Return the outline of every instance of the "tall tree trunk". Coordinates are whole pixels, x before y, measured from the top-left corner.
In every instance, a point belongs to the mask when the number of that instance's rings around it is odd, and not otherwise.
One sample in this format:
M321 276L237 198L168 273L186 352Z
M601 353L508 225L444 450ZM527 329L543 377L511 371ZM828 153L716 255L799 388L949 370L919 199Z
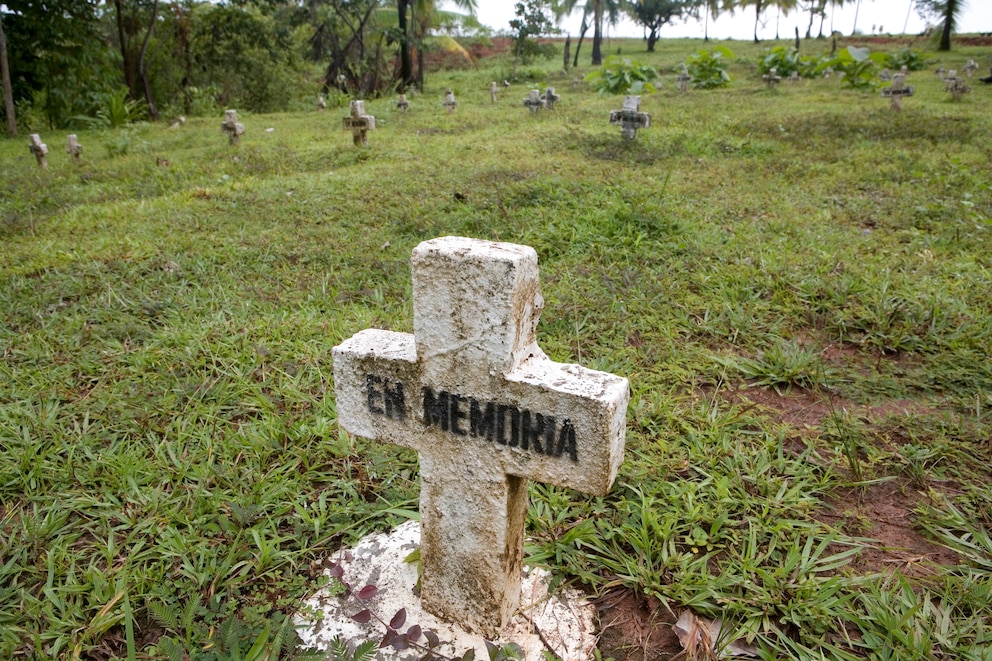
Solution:
M855 36L857 33L857 25L858 17L860 6L860 0L857 0L854 19L854 24L852 28L852 36Z
M137 78L134 63L128 48L128 42L126 32L124 26L124 9L122 0L114 0L114 4L116 16L116 23L119 41L119 45L122 57L122 63L124 82L128 89L130 96L134 99L142 98L137 89Z
M12 93L12 85L10 77L8 59L6 39L2 23L2 14L0 14L0 77L2 77L2 84L8 137L17 136L16 116Z
M602 64L601 44L602 40L603 16L603 0L595 0L594 11L594 31L592 51L591 64L595 66Z
M705 16L704 17L704 42L709 42L708 31L708 19L710 14L709 7L704 5Z
M580 29L580 34L577 43L575 55L573 61L573 67L578 67L579 54L584 37L588 30L588 25L584 17Z
M953 30L957 11L958 0L946 0L946 9L943 23L943 27L938 48L939 51L951 51L951 34Z
M658 32L656 28L651 28L647 41L647 52L654 52L656 42L658 41Z
M756 17L754 31L754 43L759 43L758 32L758 27L760 20L760 15L763 8L762 0L757 0L755 5L756 11Z
M148 28L141 47L138 63L138 72L143 84L145 99L149 109L149 113L152 119L158 119L158 112L154 100L145 62L145 58L147 50L157 19L157 13L159 4L159 0L154 0L152 8L152 13Z
M409 39L409 32L407 18L407 13L409 5L409 0L397 0L398 20L398 27L400 34L400 92L404 92L408 86L413 83L412 63Z

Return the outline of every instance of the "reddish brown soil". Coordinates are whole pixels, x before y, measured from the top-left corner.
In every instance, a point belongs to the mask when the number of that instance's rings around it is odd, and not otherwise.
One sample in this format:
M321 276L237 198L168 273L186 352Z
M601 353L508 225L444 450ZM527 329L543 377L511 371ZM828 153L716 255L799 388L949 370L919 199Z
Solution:
M927 489L950 491L951 485L936 482L920 487L902 476L868 486L839 489L832 493L814 517L853 536L871 539L848 566L852 571L865 574L898 571L907 576L920 577L933 574L937 565L956 565L961 561L955 553L926 539L913 525L913 510L927 501ZM700 396L741 404L758 413L765 413L791 428L786 430L792 447L797 453L816 441L823 423L833 411L845 410L871 428L889 417L925 414L934 412L917 402L894 400L873 406L859 405L835 395L795 389L781 394L770 388L752 387L700 392ZM676 617L658 601L639 598L628 590L619 590L599 600L602 635L598 646L604 659L611 657L619 661L660 661L681 658L682 648L672 629ZM901 440L887 433L888 441L878 442L898 444Z

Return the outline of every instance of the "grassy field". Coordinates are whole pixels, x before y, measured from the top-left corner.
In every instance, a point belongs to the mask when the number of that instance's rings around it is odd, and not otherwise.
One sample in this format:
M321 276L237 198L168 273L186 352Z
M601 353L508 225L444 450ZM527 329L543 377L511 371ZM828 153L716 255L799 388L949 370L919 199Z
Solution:
M992 114L992 86L981 86L954 104L930 71L911 75L917 93L895 114L878 94L844 90L835 78L767 88L748 66L768 45L733 44L730 88L677 95L673 71L702 41L673 40L647 55L637 40L609 44L660 68L665 89L643 99L653 125L628 144L606 120L621 99L598 96L550 62L521 69L522 79L491 106L487 86L510 75L507 60L483 61L481 69L434 74L406 116L388 98L365 103L379 125L362 150L339 127L345 110L241 117L248 129L239 148L228 147L217 117L193 118L178 131L156 124L78 134L86 152L78 164L62 152L66 132L42 132L51 152L47 171L36 168L24 136L0 144L0 659L245 658L251 646L277 654L296 604L317 585L321 557L370 530L396 525L417 509L417 456L348 436L335 425L331 346L367 326L412 331L409 254L419 241L448 234L529 244L539 252L545 308L538 339L551 358L619 373L632 381L627 458L611 496L602 499L532 484L527 555L604 598L605 656L669 659L659 639L637 638L609 615L622 599L641 604L654 628L685 608L726 621L770 659L992 659L992 360ZM520 102L537 82L555 86L563 98L556 110L531 116ZM948 69L985 56L987 49L963 48L940 59ZM449 116L439 103L450 85L462 105Z

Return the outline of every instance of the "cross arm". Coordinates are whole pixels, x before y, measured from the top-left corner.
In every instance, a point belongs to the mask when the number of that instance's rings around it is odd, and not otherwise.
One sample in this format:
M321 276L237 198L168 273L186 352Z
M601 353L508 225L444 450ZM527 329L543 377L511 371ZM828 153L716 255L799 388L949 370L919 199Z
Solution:
M356 334L333 349L333 360L337 416L339 425L351 433L370 439L385 441L408 447L414 447L415 437L408 433L410 425L410 403L419 393L405 391L418 382L415 341L411 334L369 328Z

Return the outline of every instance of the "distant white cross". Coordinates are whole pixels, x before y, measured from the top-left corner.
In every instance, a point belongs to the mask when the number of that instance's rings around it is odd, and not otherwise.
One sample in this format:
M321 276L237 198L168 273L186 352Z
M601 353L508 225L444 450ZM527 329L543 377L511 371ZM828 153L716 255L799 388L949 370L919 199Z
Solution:
M622 460L629 385L623 377L551 361L536 344L536 327L544 304L539 290L536 252L530 247L447 236L419 244L412 254L414 334L371 329L360 332L333 349L338 424L356 435L418 450L420 465L422 597L425 609L493 638L519 605L528 479L599 495L608 493Z

